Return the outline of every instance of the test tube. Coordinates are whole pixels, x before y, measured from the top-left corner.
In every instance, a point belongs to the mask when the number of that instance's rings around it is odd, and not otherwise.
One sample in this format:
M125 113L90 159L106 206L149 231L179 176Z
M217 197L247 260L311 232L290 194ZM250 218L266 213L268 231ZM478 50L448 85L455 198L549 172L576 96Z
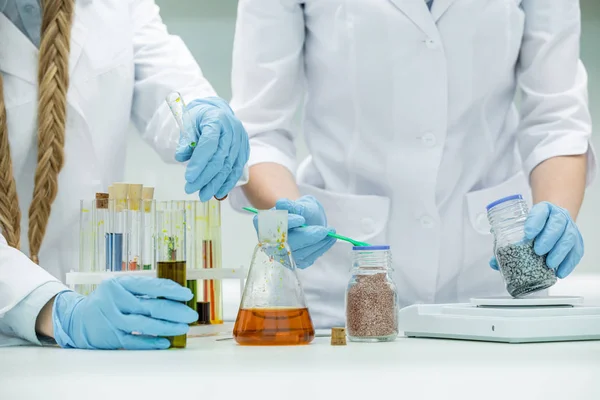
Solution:
M189 126L190 120L186 107L185 103L179 92L173 92L166 96L166 101L174 117L179 128L182 133L187 138L188 144L192 148L196 146L195 138L189 133L190 131Z
M79 239L79 272L89 272L93 271L95 250L94 246L95 236L94 222L95 200L80 200L80 209L79 228L80 232ZM88 295L90 292L90 285L76 285L76 291L84 295Z
M219 201L212 199L207 202L203 203L197 207L202 207L205 217L204 230L205 230L202 244L203 252L203 268L213 269L222 267L221 236L221 206ZM211 324L222 324L223 320L222 285L222 281L220 280L205 280L203 289L204 297L204 301L210 303L210 318Z
M156 267L155 262L154 243L155 221L156 214L155 213L155 203L153 199L154 191L154 187L143 187L142 192L142 196L144 212L143 217L144 217L143 224L144 233L143 246L143 257L142 261L143 265L143 270L152 270Z
M95 245L94 254L95 258L94 265L94 271L105 271L107 262L106 257L106 242L105 238L107 233L109 213L108 211L109 207L109 193L96 193L95 222L94 220L95 230Z
M127 270L141 270L141 264L143 240L143 236L142 189L142 184L130 184L128 188L127 231Z
M123 183L115 183L113 186L114 196L114 200L109 200L109 210L110 214L109 233L107 233L107 240L106 244L107 250L107 257L109 260L110 271L123 271L127 261L127 242L123 240L127 229L127 199L128 185Z
M108 188L109 199L108 202L108 214L106 220L106 230L104 239L105 241L105 254L104 258L106 263L105 268L106 271L113 271L113 263L114 257L113 253L114 235L114 215L115 203L114 186L110 185Z
M157 246L157 278L170 279L183 286L186 286L186 233L185 228L186 218L185 207L180 207L179 202L159 202L157 205L157 238L156 242ZM171 347L178 348L182 348L186 347L187 335L179 335L181 336L169 337Z
M202 269L201 247L198 246L196 230L197 222L195 216L195 205L197 201L185 201L186 217L186 255L187 269ZM202 293L199 293L199 288L201 289L202 285L199 286L198 280L187 280L187 286L191 291L194 297L186 303L188 306L198 312L197 304L199 299L202 298ZM192 326L198 324L197 320Z

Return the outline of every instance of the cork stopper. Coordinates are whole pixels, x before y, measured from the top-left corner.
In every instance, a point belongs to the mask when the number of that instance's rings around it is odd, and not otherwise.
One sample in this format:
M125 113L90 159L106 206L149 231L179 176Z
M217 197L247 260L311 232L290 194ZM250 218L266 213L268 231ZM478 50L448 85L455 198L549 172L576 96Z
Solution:
M154 192L154 188L152 187L143 187L142 190L142 199L147 200L152 200L153 198Z
M341 327L333 327L331 333L331 345L346 345L346 337L345 328Z
M108 209L109 200L109 194L107 193L96 193L96 208L99 209Z
M109 210L111 212L115 211L114 210L115 197L114 190L114 186L112 185L111 184L108 188L109 202L108 200Z
M142 191L142 195L144 210L146 213L150 213L151 211L152 202L154 193L154 188L152 187L143 187Z
M129 209L135 211L139 211L140 207L140 201L142 197L142 184L130 184L128 190Z
M118 212L127 209L127 196L129 185L125 183L114 183L113 187L114 189L114 194L116 202L116 211Z

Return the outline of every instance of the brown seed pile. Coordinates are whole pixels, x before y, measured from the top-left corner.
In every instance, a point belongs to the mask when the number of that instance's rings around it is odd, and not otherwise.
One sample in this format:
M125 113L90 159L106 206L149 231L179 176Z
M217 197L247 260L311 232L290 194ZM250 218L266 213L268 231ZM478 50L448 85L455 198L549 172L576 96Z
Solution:
M357 277L357 282L348 290L347 299L347 323L348 335L356 337L374 337L387 336L396 334L398 329L397 322L396 296L394 291L388 282L385 272L372 275L365 275Z

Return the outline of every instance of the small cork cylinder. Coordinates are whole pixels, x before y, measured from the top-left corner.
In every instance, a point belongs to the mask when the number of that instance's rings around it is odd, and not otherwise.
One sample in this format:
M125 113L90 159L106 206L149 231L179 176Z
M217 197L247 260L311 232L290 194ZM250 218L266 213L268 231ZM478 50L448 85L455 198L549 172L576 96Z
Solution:
M108 209L109 200L109 194L107 193L96 193L96 208L99 209Z
M143 184L130 184L128 190L129 209L135 211L139 211L140 207L140 201L142 198L142 190Z
M109 208L108 206L110 212L114 211L115 195L114 186L112 185L111 184L108 188L109 202L108 200Z
M129 188L129 185L125 183L113 183L114 196L116 201L116 211L118 212L123 211L127 209L127 196Z
M339 327L333 327L331 333L331 345L346 345L346 335L345 328Z
M142 192L142 196L144 207L144 211L148 213L151 212L151 208L154 192L154 188L152 187L143 187Z

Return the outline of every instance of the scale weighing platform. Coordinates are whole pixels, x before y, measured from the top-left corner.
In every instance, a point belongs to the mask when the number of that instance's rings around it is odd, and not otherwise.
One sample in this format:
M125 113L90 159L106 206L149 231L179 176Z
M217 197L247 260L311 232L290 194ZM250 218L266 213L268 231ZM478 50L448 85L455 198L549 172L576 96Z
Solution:
M472 298L470 303L448 304L416 304L402 309L399 314L399 329L408 337L456 339L513 343L553 342L557 341L600 340L600 307L584 306L582 297L551 297L529 297L517 299L506 297Z

